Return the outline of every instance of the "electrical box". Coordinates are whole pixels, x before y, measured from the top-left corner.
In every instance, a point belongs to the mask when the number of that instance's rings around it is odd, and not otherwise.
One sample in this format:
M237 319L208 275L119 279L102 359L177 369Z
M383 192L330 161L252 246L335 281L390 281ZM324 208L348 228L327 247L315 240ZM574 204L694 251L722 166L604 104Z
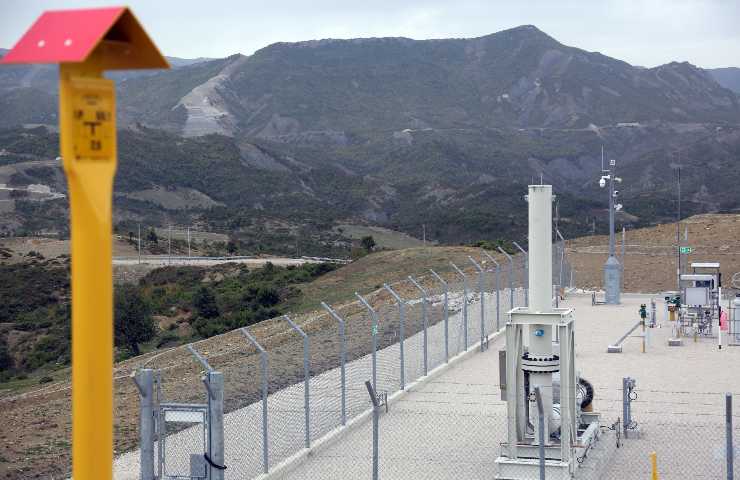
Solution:
M709 289L705 287L685 287L685 304L691 306L700 306L709 305Z

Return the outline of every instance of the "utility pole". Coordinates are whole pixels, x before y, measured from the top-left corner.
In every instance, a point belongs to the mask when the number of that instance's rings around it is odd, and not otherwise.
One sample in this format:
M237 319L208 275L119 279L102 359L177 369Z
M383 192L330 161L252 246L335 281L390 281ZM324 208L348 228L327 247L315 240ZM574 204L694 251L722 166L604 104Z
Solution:
M187 229L187 233L188 251L188 256L190 259L191 255L191 243L190 230L190 226L188 226Z
M169 225L168 228L168 264L171 264L171 225Z
M422 224L422 229L423 245L425 248L426 244L426 237L425 228L425 224Z
M621 265L615 254L615 212L622 209L621 204L615 204L614 200L617 194L614 188L614 182L621 183L621 179L615 176L615 169L616 161L612 159L609 162L609 170L603 168L603 146L602 148L602 175L599 181L599 186L602 188L606 187L608 181L609 235L609 255L607 260L604 265L604 277L605 301L608 304L620 304L621 278Z
M676 278L677 286L677 293L681 291L680 285L681 263L681 255L680 250L681 246L680 235L681 213L681 166L679 163L677 171L677 212L676 239L677 243L676 247L677 263L677 280Z

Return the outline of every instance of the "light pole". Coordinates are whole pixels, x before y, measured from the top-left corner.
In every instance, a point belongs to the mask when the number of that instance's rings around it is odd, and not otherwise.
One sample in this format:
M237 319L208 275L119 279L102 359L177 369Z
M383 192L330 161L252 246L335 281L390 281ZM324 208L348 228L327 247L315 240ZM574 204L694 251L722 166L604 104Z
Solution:
M614 182L621 183L621 178L615 176L615 166L616 162L613 159L609 161L609 170L602 169L602 175L599 181L599 186L605 189L608 181L609 215L609 255L604 267L604 277L605 299L605 304L620 304L621 273L621 266L615 254L615 212L621 210L622 205L614 202L619 192L614 189Z
M681 165L679 164L677 168L677 211L676 234L676 252L677 258L676 262L677 268L677 294L680 294L681 288L680 276L682 271L681 260L681 241L680 237L681 217Z

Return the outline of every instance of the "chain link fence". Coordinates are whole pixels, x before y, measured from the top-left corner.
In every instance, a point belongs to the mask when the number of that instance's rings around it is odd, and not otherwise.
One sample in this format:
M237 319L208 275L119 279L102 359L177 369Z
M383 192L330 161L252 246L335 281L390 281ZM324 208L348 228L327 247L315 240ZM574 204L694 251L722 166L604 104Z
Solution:
M373 478L375 467L379 478L493 478L498 470L496 462L507 427L506 403L501 399L498 385L457 372L453 376L431 376L388 409L389 399L458 355L477 348L506 323L506 311L527 304L525 259L523 254L499 265L481 260L477 266L405 279L375 291L359 300L293 319L293 324L283 317L201 342L196 348L225 379L225 479L255 478L270 471L280 478ZM638 388L630 398L631 421L624 425L624 392L616 385L595 385L595 405L601 416L602 443L583 451L579 478L598 480L650 478L654 460L661 479L726 479L730 466L738 467L739 414L728 413L725 395L720 392L679 392ZM159 370L161 398L171 402L201 403L205 394L200 378L202 367L181 347L149 359L146 366ZM164 466L166 472L186 471L188 455L204 447L201 426L171 424ZM117 458L117 478L137 478L138 451ZM326 445L307 458L321 463L320 475L310 468L291 469L297 456L321 443ZM573 277L556 245L553 257L553 281ZM604 471L592 469L593 460L607 454L613 458ZM357 426L343 432L339 443L330 440L347 425ZM377 435L373 435L372 413L377 414ZM376 395L372 399L364 382L370 381Z
M373 313L357 301L333 308L334 316L325 310L293 319L300 332L283 318L272 319L249 328L247 337L239 330L193 344L210 365L224 375L225 445L226 478L252 478L272 470L324 437L368 412L372 406L363 382L374 377L376 391L386 398L404 389L453 357L470 349L496 331L496 325L503 326L505 313L513 306L525 305L523 262L518 262L514 269L501 270L497 281L495 269L482 261L483 272L461 265L460 273L444 272L440 277L431 274L405 279L388 286L399 298L394 298L387 289L379 289L366 296ZM158 371L159 381L157 385L160 401L188 404L204 403L207 393L201 380L202 367L185 348L176 348L146 359L142 366ZM185 468L189 456L202 450L201 441L195 441L197 427L169 423L166 462L178 462L178 468ZM132 451L117 458L116 478L137 478L139 461L138 452ZM507 285L515 287L511 295Z

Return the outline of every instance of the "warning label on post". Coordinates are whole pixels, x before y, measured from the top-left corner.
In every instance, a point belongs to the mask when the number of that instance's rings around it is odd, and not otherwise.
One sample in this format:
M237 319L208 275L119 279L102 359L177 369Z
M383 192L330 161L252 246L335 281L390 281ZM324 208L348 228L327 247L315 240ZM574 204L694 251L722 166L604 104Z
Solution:
M72 107L73 143L75 161L113 161L115 154L115 95L113 82L107 79L81 78L75 78L72 83L73 89Z

